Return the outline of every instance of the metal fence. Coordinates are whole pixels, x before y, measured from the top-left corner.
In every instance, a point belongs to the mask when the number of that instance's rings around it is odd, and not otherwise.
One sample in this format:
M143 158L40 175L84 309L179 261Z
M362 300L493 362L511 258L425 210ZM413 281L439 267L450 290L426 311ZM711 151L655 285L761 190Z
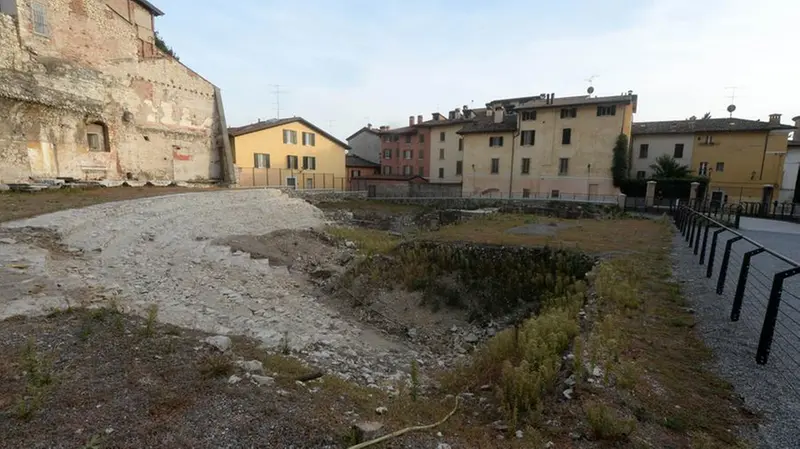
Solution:
M444 195L438 192L432 192L412 189L409 191L387 192L380 192L375 195L370 195L370 198L377 199L420 198L443 199L494 199L517 200L545 201L577 202L607 204L619 204L619 195L598 195L582 193L561 193L554 195L550 192L543 192L539 193L531 192L494 192L480 193L472 194L460 192L456 192Z
M706 212L683 204L675 209L674 220L684 239L692 250L705 274L715 285L717 294L728 302L730 321L748 328L753 338L756 363L763 365L768 363L778 365L777 369L797 396L800 397L800 275L800 263L789 258L732 229Z
M331 173L323 173L300 170L277 168L238 168L238 185L242 187L291 187L304 190L321 189L348 190L348 183L344 177L338 177Z

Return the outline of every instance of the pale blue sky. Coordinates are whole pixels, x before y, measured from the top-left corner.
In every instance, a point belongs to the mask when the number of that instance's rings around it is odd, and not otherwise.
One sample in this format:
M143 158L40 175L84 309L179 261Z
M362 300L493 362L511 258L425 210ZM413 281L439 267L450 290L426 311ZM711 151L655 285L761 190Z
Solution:
M410 115L444 112L466 104L478 107L493 99L553 92L559 97L584 93L591 75L598 95L613 95L630 89L639 94L638 121L680 119L710 111L716 117L725 116L730 86L736 86L737 117L766 120L770 112L782 112L785 124L800 113L800 50L793 30L800 17L799 0L562 0L558 2L507 0L502 2L465 0L306 1L240 0L231 3L208 0L155 0L155 4L167 14L156 21L156 27L185 63L222 89L228 122L232 127L276 116L274 85L281 84L281 116L300 115L343 139L367 123L404 126Z

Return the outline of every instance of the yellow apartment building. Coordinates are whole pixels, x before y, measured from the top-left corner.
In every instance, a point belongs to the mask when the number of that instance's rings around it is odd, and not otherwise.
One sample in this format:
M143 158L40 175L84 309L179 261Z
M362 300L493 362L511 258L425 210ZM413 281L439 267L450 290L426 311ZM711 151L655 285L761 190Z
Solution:
M286 186L307 189L346 189L346 151L349 146L301 117L262 121L248 125L229 129L233 159L238 171L240 186Z
M787 154L788 137L795 127L779 123L781 114L772 114L767 121L727 118L635 123L633 153L652 150L639 148L655 136L665 141L671 139L677 142L690 142L690 167L696 175L709 177L709 186L706 198L720 203L777 201L782 184L784 162ZM664 148L671 148L668 141Z
M468 195L497 191L505 196L537 196L581 198L618 194L618 189L614 187L610 170L614 146L619 135L624 134L630 138L633 115L637 105L637 96L630 92L624 95L603 97L579 96L559 98L552 94L497 100L487 104L486 114L463 128L460 133L464 138L464 165L463 194Z

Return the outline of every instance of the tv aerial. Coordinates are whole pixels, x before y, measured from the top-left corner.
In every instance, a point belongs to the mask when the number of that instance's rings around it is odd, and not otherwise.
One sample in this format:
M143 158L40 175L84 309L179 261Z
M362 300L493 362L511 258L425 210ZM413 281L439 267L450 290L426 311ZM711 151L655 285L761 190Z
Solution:
M584 80L589 83L589 87L587 89L587 93L590 95L594 93L595 92L595 88L592 85L594 79L598 77L598 75L593 75L588 78Z

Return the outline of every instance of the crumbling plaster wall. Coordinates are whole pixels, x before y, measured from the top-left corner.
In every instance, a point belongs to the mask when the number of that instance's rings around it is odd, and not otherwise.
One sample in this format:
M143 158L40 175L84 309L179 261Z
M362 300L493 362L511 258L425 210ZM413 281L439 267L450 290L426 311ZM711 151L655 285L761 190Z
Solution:
M82 179L166 179L185 180L219 178L221 174L217 117L213 85L168 56L141 59L139 54L141 30L101 0L50 0L47 4L49 33L45 36L34 33L29 0L17 0L17 18L0 13L0 117L5 118L0 123L0 182L12 182L34 177L70 176ZM87 124L102 120L108 131L110 152L89 152L86 134ZM134 16L141 17L141 11L131 11Z

